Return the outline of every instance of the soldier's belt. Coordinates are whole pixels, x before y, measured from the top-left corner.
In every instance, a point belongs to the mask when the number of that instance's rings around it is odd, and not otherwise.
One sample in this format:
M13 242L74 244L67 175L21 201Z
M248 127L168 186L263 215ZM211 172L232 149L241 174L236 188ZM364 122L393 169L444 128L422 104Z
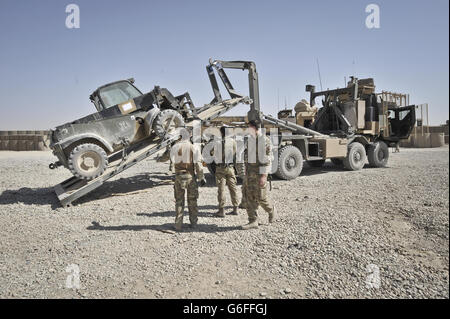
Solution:
M176 174L174 175L183 176L192 176L193 174L193 172L187 171L179 171L174 173Z
M234 166L234 164L232 163L224 164L226 163L221 163L216 165L219 167L225 168Z

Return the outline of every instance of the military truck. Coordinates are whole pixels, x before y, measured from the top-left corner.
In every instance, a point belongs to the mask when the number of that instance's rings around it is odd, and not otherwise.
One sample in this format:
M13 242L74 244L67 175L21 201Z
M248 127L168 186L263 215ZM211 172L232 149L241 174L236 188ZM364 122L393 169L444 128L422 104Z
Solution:
M108 166L108 156L118 152L129 146L148 138L162 137L173 129L184 125L185 121L193 118L193 104L188 93L177 96L173 96L168 90L157 86L149 93L143 94L134 84L134 78L106 84L95 90L90 96L90 100L95 106L97 112L71 122L59 126L51 132L51 142L50 147L57 158L58 162L50 164L50 169L61 165L67 168L77 177L81 179L90 180L100 176Z
M321 167L328 157L335 165L341 165L350 170L358 170L363 168L367 158L370 167L383 167L387 165L389 154L388 147L396 145L400 140L408 138L415 124L415 105L399 106L395 103L382 100L381 95L375 93L375 87L373 78L359 79L351 77L346 88L316 92L313 85L306 85L306 91L310 92L310 106L315 107L318 96L322 98L323 107L319 109L312 123L309 128L320 133L341 139L341 147L327 151L327 141L321 141L323 159L311 162L312 166ZM347 152L335 153L340 148L347 148Z
M289 109L281 110L278 114L278 118L262 114L259 110L259 103L257 83L257 75L256 70L252 75L255 79L256 85L250 86L250 95L255 96L258 104L254 109L259 111L252 115L263 123L267 134L271 132L270 136L274 145L274 155L278 161L274 161L272 170L279 178L287 180L293 179L300 175L305 161L311 166L320 167L329 159L335 164L349 170L359 170L363 168L367 160L371 167L383 167L387 165L389 154L388 147L396 145L400 140L408 138L415 124L415 105L400 106L393 102L383 100L381 94L376 94L374 82L372 78L359 80L352 76L346 88L316 92L313 85L306 85L306 91L310 93L310 101L303 100L296 105L294 111ZM242 126L247 118L234 116L227 118L217 118L216 121L223 122L229 125ZM317 97L322 97L322 107L318 108L315 101Z

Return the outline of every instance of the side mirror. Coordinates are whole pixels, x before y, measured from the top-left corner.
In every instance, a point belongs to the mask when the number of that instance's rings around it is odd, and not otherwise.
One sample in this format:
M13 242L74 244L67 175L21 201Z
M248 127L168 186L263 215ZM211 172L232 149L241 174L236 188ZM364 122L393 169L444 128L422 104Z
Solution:
M308 92L314 93L315 91L315 86L313 85L306 85L306 89L304 89Z

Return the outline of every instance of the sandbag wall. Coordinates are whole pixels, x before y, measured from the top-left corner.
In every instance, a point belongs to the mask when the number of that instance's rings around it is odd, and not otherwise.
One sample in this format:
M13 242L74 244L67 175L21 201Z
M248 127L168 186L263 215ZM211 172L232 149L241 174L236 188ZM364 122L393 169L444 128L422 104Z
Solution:
M49 131L0 131L0 150L17 151L42 151L49 150L48 145L49 145L50 133Z

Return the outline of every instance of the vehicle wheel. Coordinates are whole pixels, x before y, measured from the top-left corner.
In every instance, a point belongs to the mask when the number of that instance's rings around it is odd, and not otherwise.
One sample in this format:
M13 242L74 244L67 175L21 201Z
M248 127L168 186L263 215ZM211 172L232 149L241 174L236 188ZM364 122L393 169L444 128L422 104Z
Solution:
M389 157L389 151L388 147L386 143L382 141L379 141L374 143L368 147L368 160L371 167L385 167L387 164Z
M69 168L72 173L77 177L81 179L90 180L95 178L102 174L105 170L108 164L107 154L103 148L98 145L90 143L82 144L75 147L70 153L68 160Z
M346 169L355 171L356 170L360 170L363 168L366 161L366 152L364 147L361 143L357 142L352 142L348 147L348 151L347 156L343 161L344 166Z
M160 112L156 118L154 122L154 131L159 137L163 137L167 134L174 133L175 129L179 127L184 127L185 123L182 115L175 110L167 109Z
M343 160L345 159L341 158L331 158L331 162L336 166L343 166Z
M316 160L312 161L308 161L308 165L310 165L312 167L316 168L320 168L324 165L325 161L326 160Z
M303 158L302 154L298 148L292 145L287 145L282 148L279 152L278 159L278 166L276 174L279 178L286 180L290 180L295 178L300 175L303 167Z

